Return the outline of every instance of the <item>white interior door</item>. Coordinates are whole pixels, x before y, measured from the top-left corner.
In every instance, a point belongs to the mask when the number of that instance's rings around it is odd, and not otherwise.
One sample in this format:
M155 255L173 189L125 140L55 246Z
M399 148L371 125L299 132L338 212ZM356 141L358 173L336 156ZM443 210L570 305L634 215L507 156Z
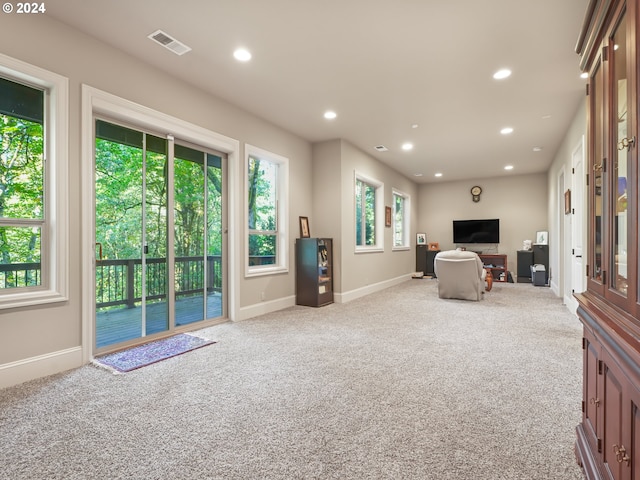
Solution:
M572 294L584 292L587 277L585 272L583 252L584 236L584 218L585 214L584 203L584 136L573 151L571 161L573 175L571 177L571 194L570 198L571 218L571 292L566 292L571 295L571 300L568 304L572 312L575 312L578 305Z
M572 164L573 172L572 179L571 202L572 242L572 287L573 293L579 293L584 291L586 286L586 275L583 257L583 250L585 217L584 200L585 175L584 166L584 137L582 137L572 154Z

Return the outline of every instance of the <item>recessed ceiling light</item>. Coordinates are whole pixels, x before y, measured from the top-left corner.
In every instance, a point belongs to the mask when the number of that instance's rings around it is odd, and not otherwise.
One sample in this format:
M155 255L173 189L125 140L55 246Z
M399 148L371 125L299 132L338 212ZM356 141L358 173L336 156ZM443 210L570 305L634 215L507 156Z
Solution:
M239 48L234 51L233 55L238 61L245 62L249 61L252 57L251 53L247 50L243 48Z
M442 173L438 172L439 173L435 173L434 176L437 177L442 177L443 175Z
M506 127L500 130L500 134L507 135L512 133L514 129L511 127Z
M424 175L421 173L415 173L414 176L417 177L421 177Z
M415 123L411 125L412 130L413 129L416 129L420 126L416 123Z
M514 166L513 168L513 165L508 165L503 168L506 170L513 170Z
M413 149L413 144L408 142L402 145L402 149L406 151L409 151Z
M329 120L334 119L338 116L337 115L334 111L326 111L324 114L324 118Z
M543 147L538 146L534 146L532 150L535 152L539 152L543 150Z
M543 115L542 118L542 119L546 120L552 118L552 115L550 114L545 114L547 115Z
M580 74L580 78L585 79L587 79L589 76L588 72L584 72Z
M498 80L503 79L504 79L510 76L512 72L508 69L502 69L494 73L493 78Z

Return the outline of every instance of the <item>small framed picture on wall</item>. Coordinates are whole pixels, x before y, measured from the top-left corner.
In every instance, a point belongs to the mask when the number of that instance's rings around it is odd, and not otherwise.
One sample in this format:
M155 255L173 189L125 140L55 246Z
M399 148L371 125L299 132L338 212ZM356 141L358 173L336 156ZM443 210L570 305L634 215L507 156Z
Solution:
M305 217L301 216L299 217L300 223L300 234L301 238L308 238L310 237L310 233L309 222L308 217L304 216Z
M386 206L385 209L385 225L386 227L390 227L392 222L392 211L391 207Z
M417 239L416 241L417 245L426 245L426 233L417 233Z
M548 231L540 231L536 232L536 239L535 243L541 245L547 245L548 243Z

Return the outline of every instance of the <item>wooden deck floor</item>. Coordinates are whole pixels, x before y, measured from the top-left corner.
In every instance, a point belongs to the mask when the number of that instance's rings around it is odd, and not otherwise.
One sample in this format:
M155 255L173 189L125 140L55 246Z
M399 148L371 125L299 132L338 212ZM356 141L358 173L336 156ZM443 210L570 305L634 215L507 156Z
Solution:
M96 347L100 348L141 337L141 307L137 306L133 308L121 308L96 312ZM204 320L203 298L198 296L177 299L175 307L176 326L186 325ZM168 319L166 302L148 303L146 310L146 334L148 335L168 330ZM208 294L207 303L207 311L206 318L210 319L222 316L222 299L219 293Z

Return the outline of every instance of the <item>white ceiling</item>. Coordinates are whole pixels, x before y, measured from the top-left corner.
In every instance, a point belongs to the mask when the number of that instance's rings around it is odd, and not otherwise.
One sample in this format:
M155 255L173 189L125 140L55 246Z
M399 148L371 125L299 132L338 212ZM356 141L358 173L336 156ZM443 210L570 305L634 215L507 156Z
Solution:
M312 142L342 138L418 182L447 181L546 171L585 93L574 48L589 0L102 0L57 0L46 2L47 14L106 42L197 87L268 120ZM159 28L192 48L191 52L179 57L146 38ZM248 63L238 63L231 54L240 45L250 50L254 58ZM492 73L505 66L514 72L507 80L495 81ZM327 108L336 111L339 117L329 122L322 117ZM400 149L403 142L412 142L415 148L408 153ZM498 133L506 125L515 128L509 137ZM389 151L379 154L373 147L384 144ZM503 169L508 163L515 167L510 173Z

